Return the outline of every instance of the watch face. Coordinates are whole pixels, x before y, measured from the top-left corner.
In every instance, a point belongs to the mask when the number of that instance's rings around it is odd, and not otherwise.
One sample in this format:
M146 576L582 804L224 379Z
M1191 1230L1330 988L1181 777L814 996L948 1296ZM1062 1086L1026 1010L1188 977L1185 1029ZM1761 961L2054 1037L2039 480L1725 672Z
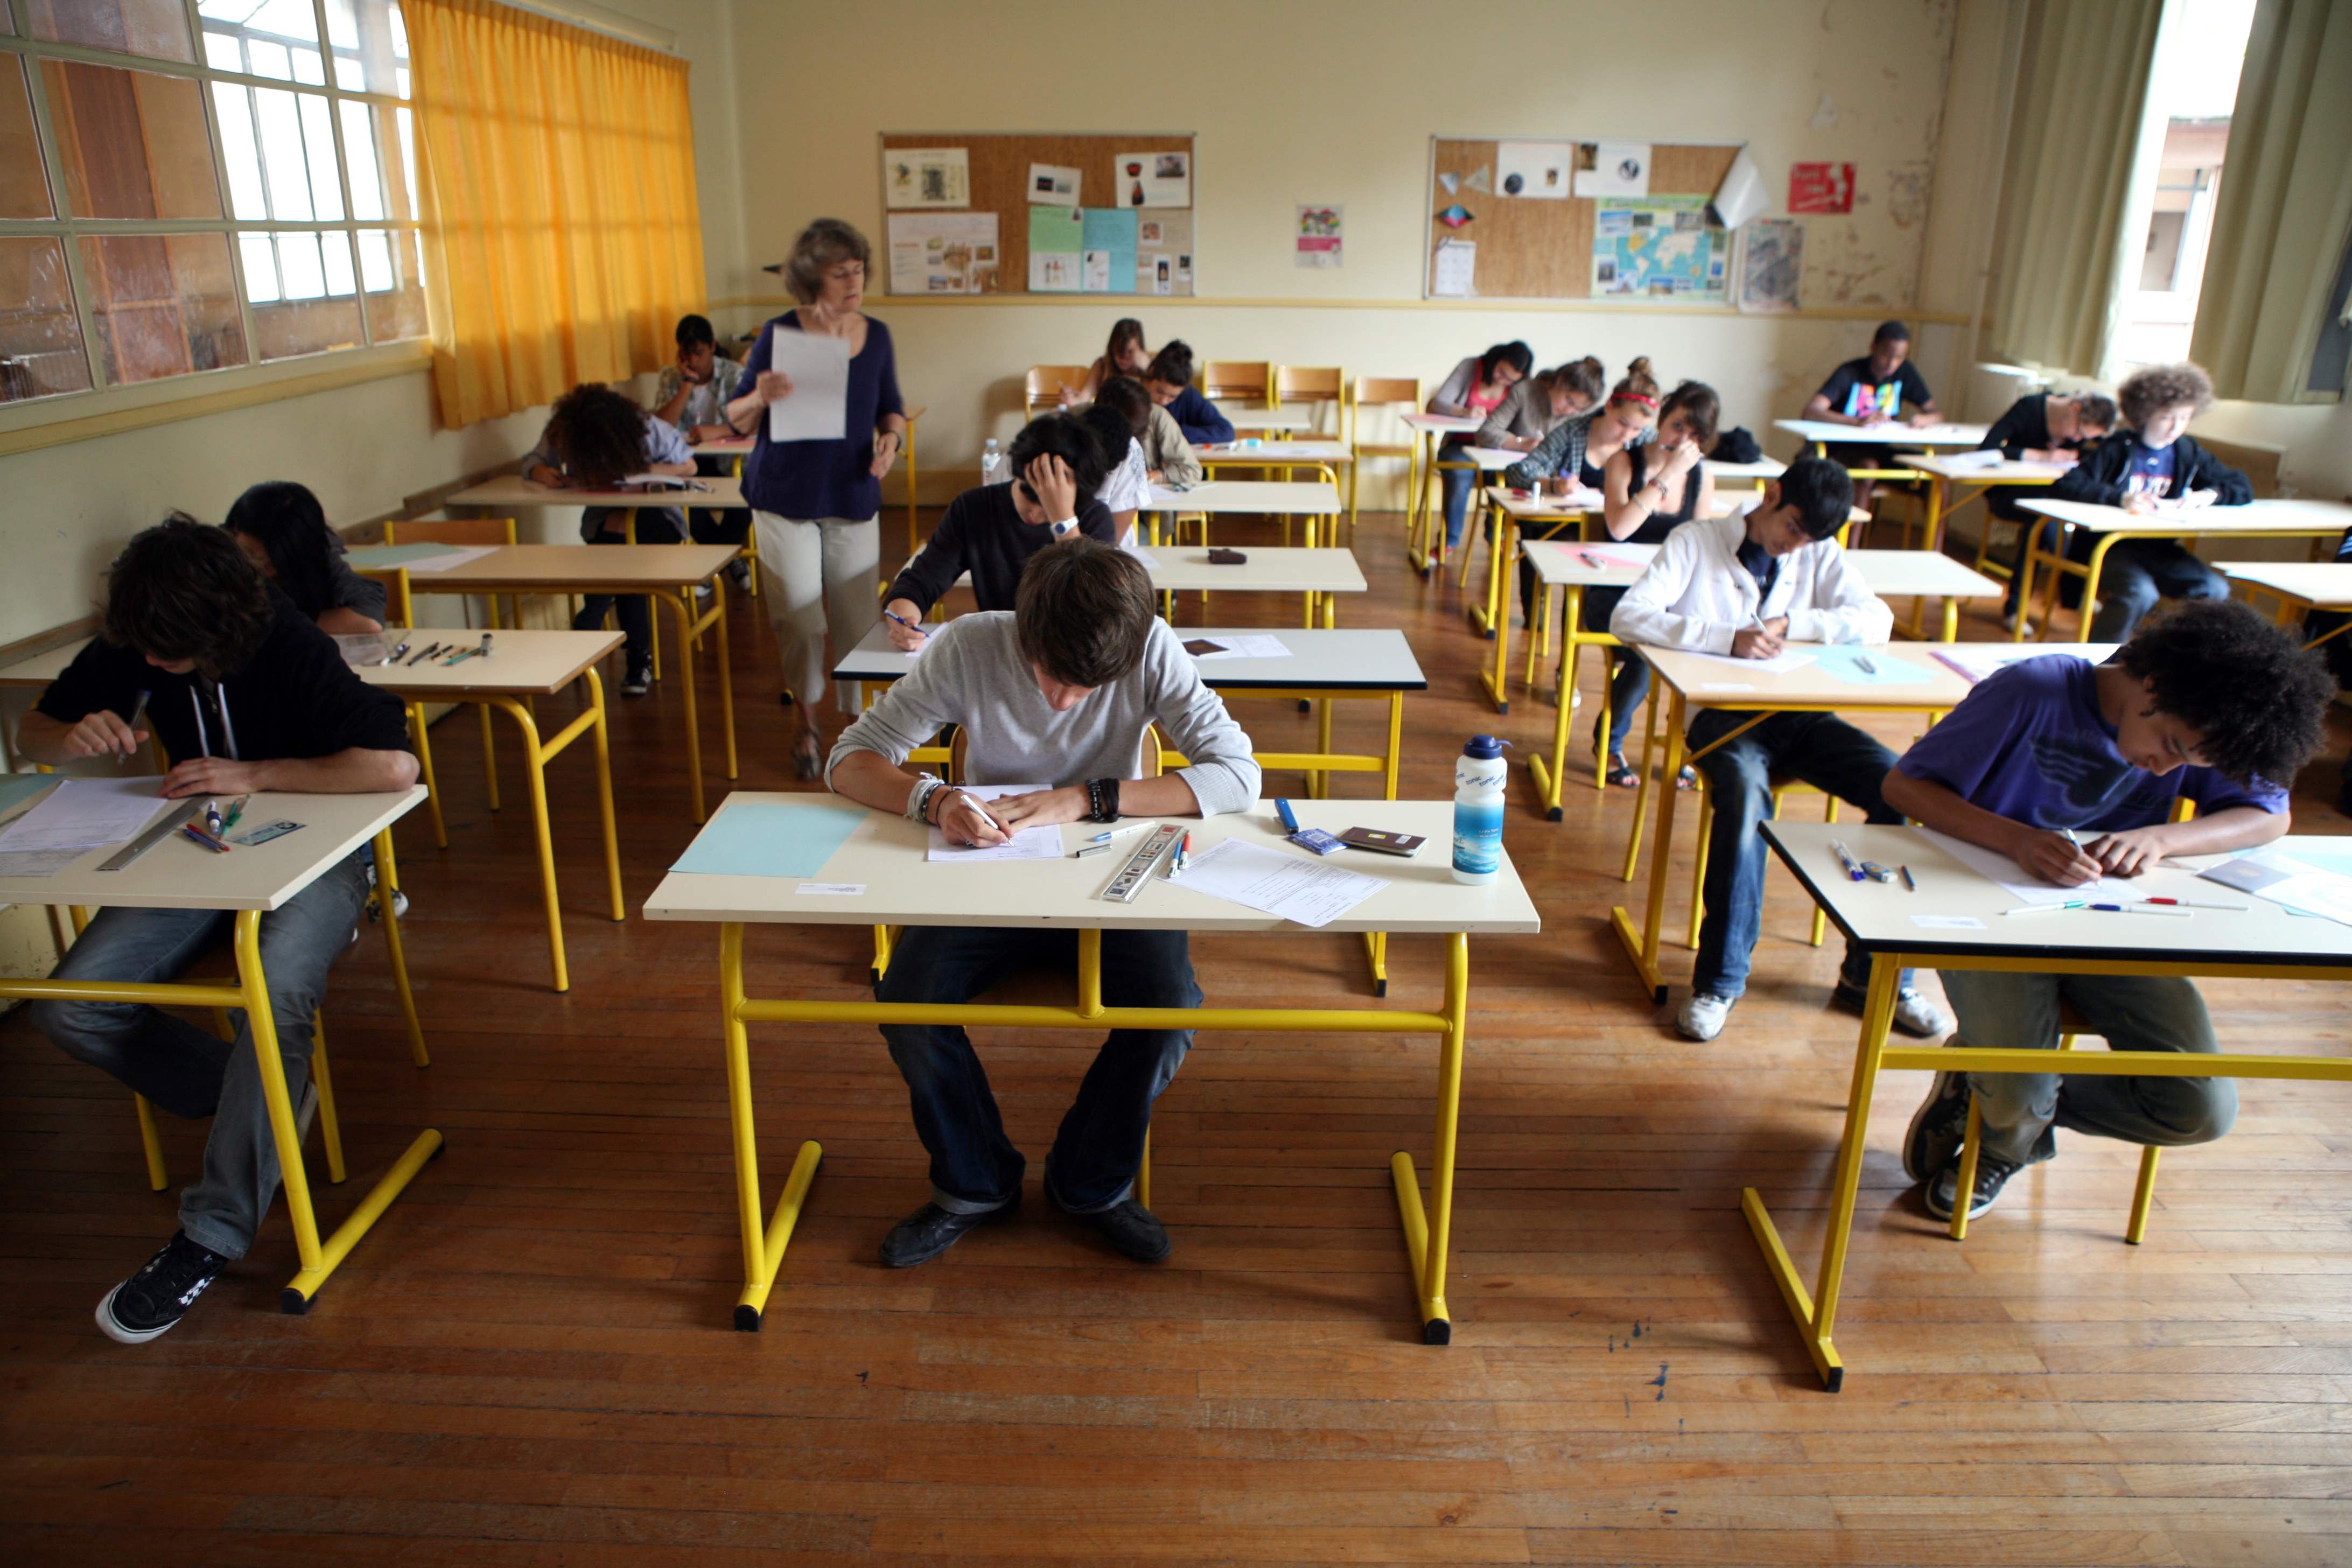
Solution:
M1050 525L1055 538L1065 537L1076 529L1077 523L1074 521L1060 522Z

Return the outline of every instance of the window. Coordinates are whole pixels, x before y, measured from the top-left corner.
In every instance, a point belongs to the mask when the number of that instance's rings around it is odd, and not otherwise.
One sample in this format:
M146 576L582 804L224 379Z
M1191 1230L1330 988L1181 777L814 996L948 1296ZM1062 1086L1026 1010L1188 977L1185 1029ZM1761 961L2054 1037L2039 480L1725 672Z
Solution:
M420 337L426 331L405 36L398 0L0 0L0 405Z

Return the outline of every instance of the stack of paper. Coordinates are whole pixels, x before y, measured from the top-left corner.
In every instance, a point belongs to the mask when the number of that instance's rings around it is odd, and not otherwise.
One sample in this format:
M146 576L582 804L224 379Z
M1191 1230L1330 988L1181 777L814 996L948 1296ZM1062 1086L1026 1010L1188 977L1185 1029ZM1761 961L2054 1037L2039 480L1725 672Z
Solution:
M1320 860L1314 860L1236 839L1225 839L1193 858L1180 877L1171 879L1189 890L1209 894L1314 928L1323 927L1390 883Z

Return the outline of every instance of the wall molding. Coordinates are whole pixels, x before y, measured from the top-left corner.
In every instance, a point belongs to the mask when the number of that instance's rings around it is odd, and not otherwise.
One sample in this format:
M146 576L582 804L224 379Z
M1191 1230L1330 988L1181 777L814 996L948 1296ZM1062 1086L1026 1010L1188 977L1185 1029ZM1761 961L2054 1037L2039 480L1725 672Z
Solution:
M871 295L864 304L868 310L1040 307L1099 309L1129 303L1150 310L1214 308L1272 310L1503 311L1549 314L1611 312L1632 316L1694 316L1768 322L1788 321L1878 321L1893 317L1916 324L1967 326L1971 319L1964 313L1883 306L1809 310L1765 314L1747 314L1726 306L1634 306L1595 300L1366 299L1307 299L1271 297L1191 297L1097 293L940 296ZM707 309L758 309L780 312L798 303L782 295L740 295L709 300Z
M205 374L238 377L235 384L172 384L167 395L78 414L64 403L19 405L38 417L12 428L0 428L0 457L90 439L398 376L425 374L431 370L431 345L422 340L326 356L329 362L268 374L275 367L262 366ZM109 389L110 393L130 394L163 384L149 383L147 387Z

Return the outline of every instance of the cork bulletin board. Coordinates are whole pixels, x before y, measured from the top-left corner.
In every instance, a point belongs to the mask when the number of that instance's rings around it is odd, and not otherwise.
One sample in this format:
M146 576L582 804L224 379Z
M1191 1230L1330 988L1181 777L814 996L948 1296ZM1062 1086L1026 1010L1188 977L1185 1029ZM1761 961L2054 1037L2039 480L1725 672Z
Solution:
M1433 138L1424 247L1424 298L1459 298L1437 292L1435 271L1440 243L1448 239L1472 242L1476 247L1472 298L1483 300L1554 300L1591 298L1596 203L1591 198L1538 199L1507 196L1492 188L1501 141ZM1653 145L1649 187L1651 196L1714 195L1741 144L1656 144ZM1482 169L1489 172L1488 190L1445 189L1441 174L1465 180ZM1593 149L1590 139L1564 137L1550 140L1578 143L1580 166L1591 167ZM1439 216L1458 204L1472 215L1468 222L1450 226Z
M1138 256L1140 270L1109 277L1108 286L1053 289L1055 293L1191 296L1197 273L1192 225L1199 175L1192 133L1144 132L1102 133L997 133L935 132L885 133L881 138L887 250L889 219L912 216L890 197L890 153L901 150L962 149L968 164L968 189L961 207L924 206L919 216L951 220L958 214L995 214L997 254L993 274L965 289L897 286L887 258L877 257L877 270L893 284L888 292L983 292L1018 295L1031 293L1030 210L1034 205L1095 209L1134 208L1141 235ZM1139 153L1182 154L1185 177L1183 205L1134 205L1138 184L1152 185L1154 171L1147 168L1133 179L1116 162ZM1076 203L1031 203L1032 165L1076 170L1079 179ZM1166 262L1165 287L1154 287L1154 260Z

